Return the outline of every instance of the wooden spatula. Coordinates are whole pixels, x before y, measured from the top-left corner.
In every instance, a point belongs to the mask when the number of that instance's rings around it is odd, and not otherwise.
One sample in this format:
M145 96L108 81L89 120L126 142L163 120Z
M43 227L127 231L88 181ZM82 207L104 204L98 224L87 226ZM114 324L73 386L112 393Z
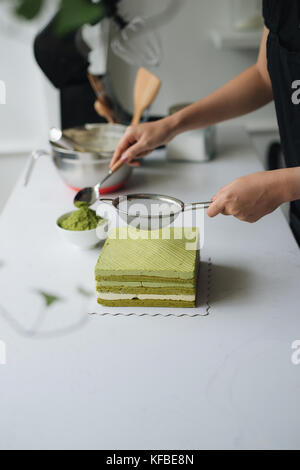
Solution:
M153 102L157 96L162 84L159 78L144 68L140 68L137 74L134 91L134 114L132 122L132 125L137 125L140 121L144 112Z
M154 101L157 96L162 84L159 78L144 68L140 68L137 74L134 90L134 114L131 125L137 125L140 123L143 113ZM114 166L111 170L113 172L117 171L125 163L120 159Z

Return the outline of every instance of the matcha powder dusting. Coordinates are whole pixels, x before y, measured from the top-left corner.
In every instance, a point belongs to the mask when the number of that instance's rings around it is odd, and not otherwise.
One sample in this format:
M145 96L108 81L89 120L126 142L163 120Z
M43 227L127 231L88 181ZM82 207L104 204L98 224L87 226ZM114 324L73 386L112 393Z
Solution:
M63 220L61 221L60 225L63 229L71 231L86 231L96 229L99 223L102 219L98 216L95 211L91 210L87 205L82 205L81 207Z

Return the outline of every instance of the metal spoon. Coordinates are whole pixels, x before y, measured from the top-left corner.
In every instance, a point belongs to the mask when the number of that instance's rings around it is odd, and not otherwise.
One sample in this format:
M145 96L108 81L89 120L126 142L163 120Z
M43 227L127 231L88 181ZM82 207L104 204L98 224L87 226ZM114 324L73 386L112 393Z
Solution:
M119 170L124 164L123 160L119 160L108 173L104 179L99 183L93 187L89 187L82 190L78 192L74 199L74 204L77 208L83 203L89 206L93 205L96 202L100 199L100 190L103 184L110 178L112 174Z

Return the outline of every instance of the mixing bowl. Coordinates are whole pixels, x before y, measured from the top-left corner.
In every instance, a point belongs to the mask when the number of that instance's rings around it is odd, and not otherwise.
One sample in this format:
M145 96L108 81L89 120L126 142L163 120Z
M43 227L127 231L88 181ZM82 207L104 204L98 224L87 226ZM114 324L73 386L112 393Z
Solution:
M66 130L64 133L74 144L74 150L70 150L63 148L58 144L50 142L51 148L51 152L40 150L33 152L30 165L26 177L25 184L28 184L32 171L37 160L43 156L50 156L60 175L67 185L77 190L86 187L94 186L102 180L107 174L114 151L119 141L126 130L125 126L114 124L88 124L84 126ZM101 194L116 191L122 187L130 177L133 168L127 165L124 165L108 179L101 189Z

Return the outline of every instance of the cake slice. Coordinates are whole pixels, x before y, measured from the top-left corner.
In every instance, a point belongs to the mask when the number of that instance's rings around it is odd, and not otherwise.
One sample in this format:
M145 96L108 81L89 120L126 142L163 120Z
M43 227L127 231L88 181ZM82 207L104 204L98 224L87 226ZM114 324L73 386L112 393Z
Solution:
M97 295L99 303L104 306L147 307L195 307L196 303L198 266L199 266L198 235L198 229L182 229L178 228L166 229L155 232L143 232L130 228L125 227L112 231L107 240L97 263L95 271Z

